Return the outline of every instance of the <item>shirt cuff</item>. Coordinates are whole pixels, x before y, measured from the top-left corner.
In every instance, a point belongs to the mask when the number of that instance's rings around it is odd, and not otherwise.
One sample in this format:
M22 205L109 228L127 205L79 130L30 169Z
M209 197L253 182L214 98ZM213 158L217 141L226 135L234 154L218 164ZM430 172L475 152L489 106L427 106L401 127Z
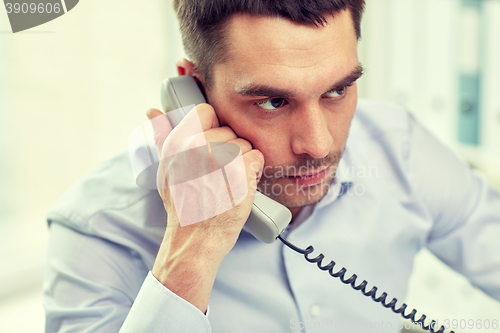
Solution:
M208 307L205 315L196 307L171 291L158 281L149 271L124 323L119 333L126 333L149 332L153 333L176 332L191 332L210 333L211 329L209 321L207 317L209 312Z

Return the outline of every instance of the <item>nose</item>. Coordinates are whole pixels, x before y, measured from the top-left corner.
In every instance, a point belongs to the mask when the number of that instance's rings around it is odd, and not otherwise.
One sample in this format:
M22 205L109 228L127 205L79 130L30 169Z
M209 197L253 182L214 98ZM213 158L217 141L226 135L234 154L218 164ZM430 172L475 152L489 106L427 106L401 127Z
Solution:
M315 105L304 108L297 112L293 120L292 147L292 151L296 154L307 154L314 158L323 158L329 154L333 142L333 138L329 132L327 119L325 116L324 112L319 105Z

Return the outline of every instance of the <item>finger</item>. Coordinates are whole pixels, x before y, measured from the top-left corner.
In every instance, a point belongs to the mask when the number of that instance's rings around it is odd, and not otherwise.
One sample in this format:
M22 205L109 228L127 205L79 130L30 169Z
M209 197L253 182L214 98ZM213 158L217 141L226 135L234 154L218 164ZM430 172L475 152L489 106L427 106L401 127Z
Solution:
M226 164L223 168L225 172L226 183L229 185L232 198L232 202L236 205L238 205L244 201L248 203L253 199L257 186L257 179L260 177L264 159L262 153L255 149L249 151L243 155L239 151L237 157L229 163ZM228 144L239 150L239 147L231 143Z
M238 138L237 136L232 129L228 126L222 126L224 127L212 128L205 131L204 130L204 134L206 142L228 142L230 141Z
M243 157L249 182L249 187L253 189L253 193L255 191L257 183L260 180L264 166L265 160L263 155L260 151L256 149L252 149L243 155Z
M205 103L197 105L187 113L180 123L175 127L172 139L173 141L168 154L173 154L192 148L205 145L207 144L204 134L205 131L210 129L219 127L219 123L213 107Z
M210 152L210 156L213 170L217 170L226 166L232 162L239 157L241 159L241 163L239 166L241 173L244 167L244 162L241 156L246 153L252 149L251 143L242 138L236 138L236 139L224 142L217 142L212 141L209 146Z
M228 141L228 142L236 144L239 146L242 154L243 155L252 150L252 146L250 142L249 141L242 138L238 138L233 140Z
M221 126L220 125L219 120L216 113L214 109L211 105L205 103L201 103L201 104L196 105L196 109L201 125L202 131L206 131L212 128L216 128Z
M168 135L172 131L172 127L168 119L165 114L160 111L156 109L149 109L146 113L148 118L151 122L154 132L154 137L155 145L157 149L159 157L161 155L162 149L164 142Z

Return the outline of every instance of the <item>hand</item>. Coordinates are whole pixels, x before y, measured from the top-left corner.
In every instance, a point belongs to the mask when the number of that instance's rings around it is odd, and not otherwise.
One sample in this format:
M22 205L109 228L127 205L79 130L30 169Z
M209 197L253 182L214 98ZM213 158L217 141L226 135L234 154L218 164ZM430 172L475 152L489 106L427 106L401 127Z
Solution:
M154 276L168 288L204 311L206 307L215 276L223 258L233 247L250 213L257 183L260 178L264 164L263 155L246 140L238 137L229 126L220 127L215 111L209 104L200 104L188 114L174 130L163 113L155 109L148 110L147 116L152 122L155 135L155 142L161 162L159 167L157 181L158 189L168 215L167 228L152 271ZM202 179L194 175L203 167L198 163L187 166L185 162L186 158L196 156L195 161L202 161L208 157L203 155L204 149L194 149L198 147L203 148L206 143L227 142L237 145L241 151L241 165L235 162L225 167L226 176L231 187L231 193L236 206L220 214L202 221L197 219L206 211L213 208L223 192L227 193L225 182L213 181L198 183L196 187L184 186L182 191L177 190L177 183L184 183L185 179ZM186 216L197 223L186 225L182 223ZM211 154L212 165L217 164L216 156Z

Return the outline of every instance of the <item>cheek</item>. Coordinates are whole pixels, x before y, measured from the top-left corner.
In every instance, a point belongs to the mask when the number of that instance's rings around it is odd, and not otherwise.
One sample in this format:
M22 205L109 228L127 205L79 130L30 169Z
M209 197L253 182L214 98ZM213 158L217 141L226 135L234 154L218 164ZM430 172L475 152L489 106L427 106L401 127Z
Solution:
M348 134L350 128L351 122L356 110L357 104L357 96L356 89L352 89L349 95L345 104L340 112L335 114L333 120L330 124L331 129L338 133L333 136L345 140Z
M289 156L290 152L290 143L285 135L277 128L272 129L255 126L254 122L250 119L245 119L245 122L237 120L236 121L233 129L237 135L249 141L252 145L253 149L259 150L264 156L266 166L273 166L282 164L286 162L290 162L293 158Z
M279 135L276 131L273 132L260 130L253 128L254 129L245 128L244 131L246 136L245 138L251 142L254 149L258 149L264 156L265 160L265 165L277 165L282 163L287 160L286 151L289 144L284 137Z
M245 110L243 105L239 105L236 103L225 103L223 99L214 99L213 104L215 110L218 116L219 120L221 126L229 126L239 138L242 138L249 141L252 145L254 149L258 149L266 156L270 156L273 154L272 149L279 145L276 140L276 136L273 135L273 132L255 125L255 121Z
M265 156L272 155L272 151L267 154L265 148L272 147L274 138L269 136L269 131L259 130L249 113L245 110L248 106L236 102L221 89L217 90L215 89L207 93L210 103L214 108L217 114L221 126L229 126L235 133L239 137L248 140L252 145L254 149L259 149Z

